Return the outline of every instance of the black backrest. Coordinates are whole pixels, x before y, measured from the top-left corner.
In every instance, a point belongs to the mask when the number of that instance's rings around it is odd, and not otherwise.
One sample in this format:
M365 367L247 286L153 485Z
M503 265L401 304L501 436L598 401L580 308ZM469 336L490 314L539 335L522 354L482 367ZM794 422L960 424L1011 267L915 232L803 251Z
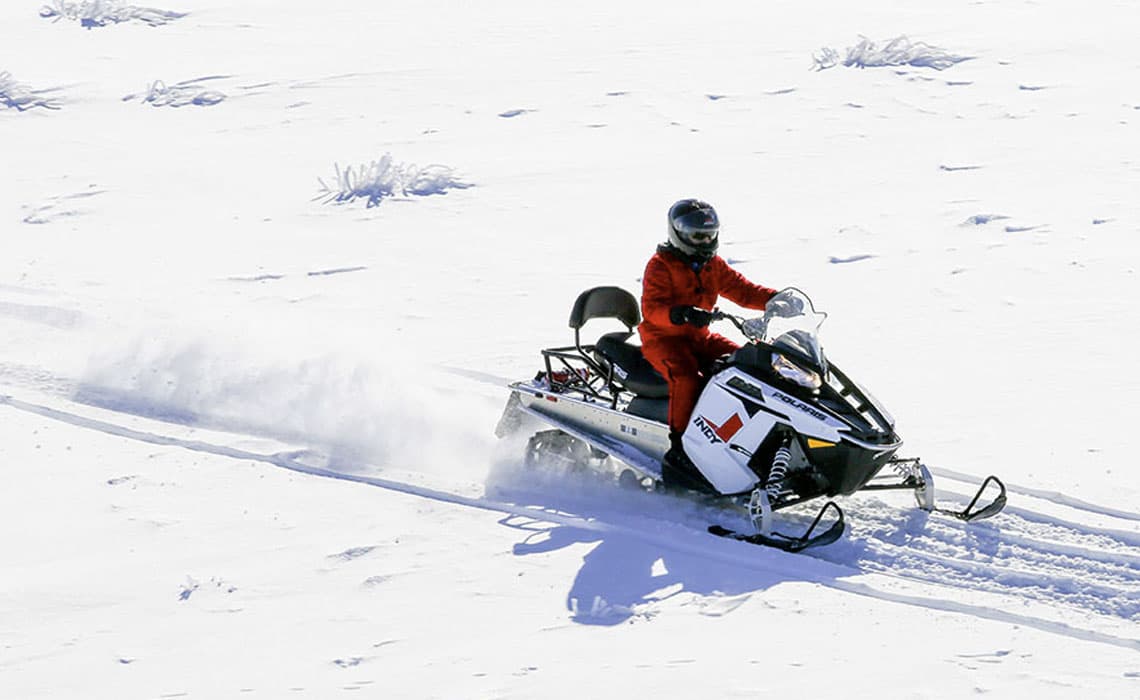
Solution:
M587 290L578 297L573 307L569 321L569 326L577 331L589 320L595 318L617 318L631 330L641 322L639 303L636 298L626 290L613 286L603 286Z

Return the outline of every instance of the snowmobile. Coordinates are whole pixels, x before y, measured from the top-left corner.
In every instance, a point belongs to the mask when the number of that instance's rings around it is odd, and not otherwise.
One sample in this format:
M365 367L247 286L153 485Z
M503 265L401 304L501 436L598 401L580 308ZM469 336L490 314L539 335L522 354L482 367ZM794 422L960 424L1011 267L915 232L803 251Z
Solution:
M818 330L827 315L816 311L808 295L792 287L773 296L760 318L745 319L714 309L713 319L732 322L749 342L716 362L681 439L684 449L711 489L707 497L743 508L751 522L752 532L711 525L711 534L792 551L835 542L845 531L844 513L832 497L876 490L912 490L919 508L969 521L992 517L1006 506L1006 487L995 475L986 478L964 511L936 506L932 474L919 459L896 456L902 444L892 417L874 397L824 356ZM533 379L509 384L511 393L496 431L500 438L536 421L542 428L529 437L524 458L530 466L558 460L579 467L610 459L619 463L615 478L623 485L662 490L662 458L670 446L667 422L668 390L666 381L643 357L640 346L630 342L641 319L636 297L620 287L604 286L586 290L575 301L568 324L574 330L574 345L541 350L544 367ZM828 499L801 535L776 531L776 512L818 498ZM582 328L593 319L616 319L626 330L607 333L588 345L582 342Z

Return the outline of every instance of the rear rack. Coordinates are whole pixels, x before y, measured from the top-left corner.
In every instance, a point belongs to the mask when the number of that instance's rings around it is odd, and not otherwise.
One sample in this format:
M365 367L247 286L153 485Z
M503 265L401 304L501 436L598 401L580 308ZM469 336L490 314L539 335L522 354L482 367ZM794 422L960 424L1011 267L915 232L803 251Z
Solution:
M617 408L620 395L625 390L616 383L612 362L607 368L589 355L594 351L595 345L581 346L576 335L576 346L571 346L545 349L541 351L545 366L545 376L540 375L539 379L545 379L551 391L562 393L570 392L579 394L585 398L609 403L611 408Z

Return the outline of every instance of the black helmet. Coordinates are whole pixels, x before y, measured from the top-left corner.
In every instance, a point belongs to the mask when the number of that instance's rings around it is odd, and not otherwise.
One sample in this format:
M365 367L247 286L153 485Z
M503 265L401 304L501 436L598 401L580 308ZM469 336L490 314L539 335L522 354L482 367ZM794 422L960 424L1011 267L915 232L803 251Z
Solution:
M715 210L710 204L696 199L684 199L673 204L668 213L668 239L671 245L690 257L705 262L712 259L718 250L719 220Z

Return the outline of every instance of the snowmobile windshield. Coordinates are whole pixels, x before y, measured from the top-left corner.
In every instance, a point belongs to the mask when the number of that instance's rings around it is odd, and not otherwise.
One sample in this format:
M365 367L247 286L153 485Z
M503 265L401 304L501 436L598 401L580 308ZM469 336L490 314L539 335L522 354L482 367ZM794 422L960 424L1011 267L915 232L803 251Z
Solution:
M785 349L810 361L825 374L827 372L826 363L818 337L819 328L828 315L816 311L810 299L799 289L787 288L774 295L767 303L763 317L745 322L745 334L750 338L765 343L779 349Z

